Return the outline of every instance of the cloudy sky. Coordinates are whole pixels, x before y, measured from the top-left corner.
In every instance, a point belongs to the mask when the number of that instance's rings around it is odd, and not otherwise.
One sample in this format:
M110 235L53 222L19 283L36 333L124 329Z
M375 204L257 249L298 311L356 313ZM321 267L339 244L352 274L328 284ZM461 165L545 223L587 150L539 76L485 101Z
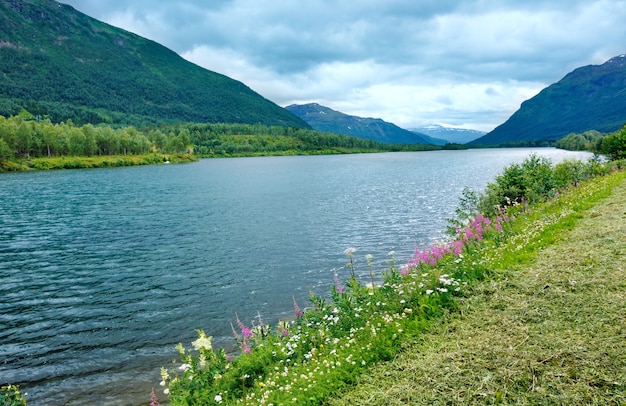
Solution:
M315 102L352 115L381 118L407 129L429 123L489 131L509 118L523 102L577 67L602 63L614 56L626 53L626 0L230 0L60 0L93 17L163 44L196 64L241 81L267 98L282 106Z

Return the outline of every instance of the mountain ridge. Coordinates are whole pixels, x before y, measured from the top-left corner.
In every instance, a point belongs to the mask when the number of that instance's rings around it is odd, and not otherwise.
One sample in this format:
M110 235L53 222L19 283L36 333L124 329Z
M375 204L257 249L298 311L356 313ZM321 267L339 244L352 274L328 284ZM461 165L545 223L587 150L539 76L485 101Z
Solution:
M72 7L52 0L4 0L0 5L0 115L12 115L24 109L36 115L47 116L57 122L70 118L79 123L153 124L184 121L203 122L233 122L310 128L305 122L257 93L241 82L198 66L184 59L173 51L155 42L97 20L79 12Z
M473 141L469 144L482 145L493 145L529 141L555 141L571 133L582 133L589 130L596 130L602 132L611 132L620 129L626 122L626 55L620 55L610 59L601 65L589 65L577 68L555 83L545 88L535 96L523 102L518 110L506 121L484 136Z
M436 124L431 124L419 127L411 128L407 130L422 133L435 138L442 139L450 143L464 144L469 142L486 134L487 132L470 129L448 127Z
M365 118L346 114L321 105L317 103L309 103L307 104L294 104L284 107L289 111L302 119L306 122L314 129L320 131L353 136L391 144L430 144L441 145L445 144L445 140L437 140L424 134L414 132L401 128L394 124L385 121L379 118Z

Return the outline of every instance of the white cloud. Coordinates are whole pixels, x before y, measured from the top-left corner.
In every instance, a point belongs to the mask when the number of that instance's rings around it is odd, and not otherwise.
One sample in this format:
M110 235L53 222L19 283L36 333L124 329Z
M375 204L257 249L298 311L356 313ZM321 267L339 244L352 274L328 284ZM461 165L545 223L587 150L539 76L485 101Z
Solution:
M197 64L239 80L279 105L316 102L349 114L383 118L402 126L432 122L489 130L506 120L524 101L578 66L602 62L626 51L626 1L598 0L437 0L416 2L412 0L315 1L225 0L207 2L203 0L135 0L131 2L111 2L107 0L64 0L94 17L161 43Z

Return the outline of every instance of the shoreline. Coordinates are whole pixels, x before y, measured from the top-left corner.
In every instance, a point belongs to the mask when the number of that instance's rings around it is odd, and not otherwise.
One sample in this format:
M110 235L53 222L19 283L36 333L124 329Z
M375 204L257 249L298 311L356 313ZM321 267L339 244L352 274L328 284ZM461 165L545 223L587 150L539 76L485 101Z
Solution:
M17 172L26 172L69 169L82 169L105 168L146 165L188 163L198 161L198 157L190 154L174 154L152 153L153 154L133 155L108 155L84 157L77 157L67 156L44 158L34 158L15 161L0 161L0 173Z
M609 196L603 197L574 214L563 231L537 249L530 258L520 259L520 263L496 271L495 276L475 286L459 310L437 323L432 330L414 340L392 361L378 365L360 378L358 384L326 402L330 406L342 406L354 404L384 405L419 404L490 404L495 403L518 404L622 404L626 399L626 351L622 344L624 330L619 327L625 311L624 290L623 242L626 238L626 177L622 171Z

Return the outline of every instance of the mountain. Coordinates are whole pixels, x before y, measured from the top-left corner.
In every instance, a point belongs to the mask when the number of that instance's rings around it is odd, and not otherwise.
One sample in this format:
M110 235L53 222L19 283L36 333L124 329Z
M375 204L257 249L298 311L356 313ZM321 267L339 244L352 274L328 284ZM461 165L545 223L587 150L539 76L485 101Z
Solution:
M314 103L300 105L290 105L285 108L306 122L314 129L320 131L353 136L385 143L398 144L433 144L432 139L426 135L412 132L401 128L393 124L384 121L380 119L368 118L364 118L348 115Z
M227 122L250 123L309 128L305 122L253 91L242 83L188 62L174 52L152 41L86 16L69 6L50 0L1 0L0 8L0 115L14 115L23 108L36 115L48 116L56 122L70 118L76 123L100 123L140 124L187 121L196 122Z
M473 141L472 144L491 145L512 142L543 140L557 140L571 133L582 133L589 130L596 130L602 132L611 132L620 129L626 122L626 54L612 58L601 65L591 65L578 68L567 74L564 78L544 89L537 95L523 103L520 108L505 122L486 135Z
M465 144L486 134L486 132L476 130L447 127L435 124L409 129L411 131L422 133L435 138L444 140L450 143Z

